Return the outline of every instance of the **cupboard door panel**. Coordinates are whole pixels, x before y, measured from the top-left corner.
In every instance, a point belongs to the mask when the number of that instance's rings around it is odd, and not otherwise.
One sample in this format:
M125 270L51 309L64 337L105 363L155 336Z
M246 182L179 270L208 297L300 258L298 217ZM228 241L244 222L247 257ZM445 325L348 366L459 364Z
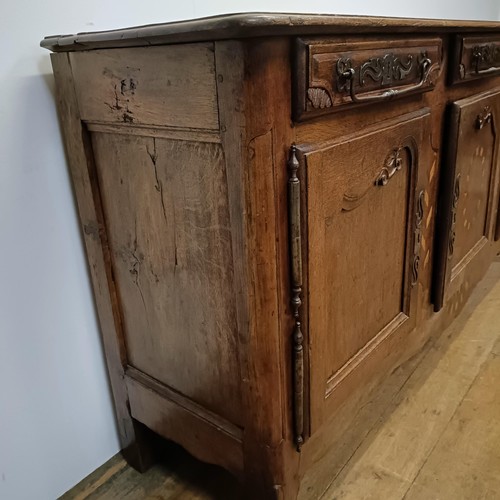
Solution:
M351 376L359 376L387 347L390 339L404 335L415 326L415 304L419 264L420 228L423 217L423 190L418 188L418 165L424 131L429 121L428 110L423 110L380 125L359 135L346 138L321 148L302 149L307 176L308 222L308 289L311 380L311 429L320 424L325 407L338 404L334 395L340 387L348 387Z
M440 310L444 303L446 296L452 293L451 283L475 264L482 251L492 239L492 222L496 205L493 201L496 188L498 142L496 128L500 91L464 99L451 104L448 110L447 149L441 179L436 239L438 243L436 253L436 261L433 292L434 310Z

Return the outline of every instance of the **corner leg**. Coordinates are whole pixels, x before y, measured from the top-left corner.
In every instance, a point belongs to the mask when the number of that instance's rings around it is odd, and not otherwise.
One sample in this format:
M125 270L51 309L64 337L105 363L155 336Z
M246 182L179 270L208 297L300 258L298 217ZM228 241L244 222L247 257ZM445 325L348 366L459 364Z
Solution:
M124 446L122 441L122 455L129 465L139 472L145 472L156 462L157 456L155 443L159 440L151 430L141 423L132 418L130 423L133 434L127 440L127 444Z

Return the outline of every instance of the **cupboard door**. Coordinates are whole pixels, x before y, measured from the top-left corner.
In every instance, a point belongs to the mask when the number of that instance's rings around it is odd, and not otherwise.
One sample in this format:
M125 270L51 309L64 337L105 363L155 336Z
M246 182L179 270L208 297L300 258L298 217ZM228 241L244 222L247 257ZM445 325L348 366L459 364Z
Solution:
M434 275L433 294L434 310L439 311L444 304L445 298L453 293L453 282L459 283L481 259L482 252L492 238L492 223L496 206L493 202L496 181L498 141L496 129L500 90L453 102L448 109L448 122L446 142L447 146L440 182L438 217L436 228L436 239L437 245Z
M428 161L428 151L422 154L424 132L429 129L429 112L425 109L381 124L357 134L323 146L301 149L307 177L307 227L309 340L311 427L312 433L354 387L368 380L384 363L395 343L402 342L415 325L420 242L424 203L424 191L418 184L418 161Z

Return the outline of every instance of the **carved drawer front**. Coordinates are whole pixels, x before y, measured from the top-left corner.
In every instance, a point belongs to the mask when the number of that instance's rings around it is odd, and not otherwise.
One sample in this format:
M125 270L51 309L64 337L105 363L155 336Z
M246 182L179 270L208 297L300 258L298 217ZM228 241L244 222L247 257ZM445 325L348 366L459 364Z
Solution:
M307 223L309 345L311 378L311 423L313 432L321 422L354 386L374 374L369 371L384 359L397 342L402 342L415 325L415 303L419 277L421 233L424 216L424 190L418 184L418 164L429 160L429 147L423 150L425 132L429 126L429 113L426 109L377 125L358 134L318 148L300 148L301 158L307 177L308 218Z
M311 38L298 38L296 42L295 53L294 96L294 119L298 121L323 114L329 113L356 104L382 102L409 94L428 91L433 88L440 69L441 59L441 39L373 40L335 40Z
M446 142L447 148L441 175L438 214L436 225L436 264L434 274L433 299L435 310L440 310L444 302L447 288L454 280L460 281L466 270L473 267L482 250L491 238L493 219L498 205L494 202L496 189L498 142L497 133L500 98L500 90L468 98L452 103L448 110L448 122Z
M450 68L449 77L450 83L458 83L473 79L496 75L500 74L500 35L491 35L483 36L456 36L453 57L450 58Z

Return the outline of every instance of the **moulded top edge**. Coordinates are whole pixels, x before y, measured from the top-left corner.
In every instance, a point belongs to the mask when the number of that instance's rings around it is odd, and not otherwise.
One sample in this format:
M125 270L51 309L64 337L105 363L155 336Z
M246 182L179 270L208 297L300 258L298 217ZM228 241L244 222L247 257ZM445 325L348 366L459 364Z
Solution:
M324 14L241 13L215 16L195 19L96 32L88 32L66 35L56 35L45 37L41 42L41 46L53 51L70 51L117 47L140 46L220 40L232 38L245 38L261 36L331 34L350 33L380 33L389 32L393 33L424 32L474 32L492 31L500 33L500 22L488 21L471 21L360 16L351 16Z

